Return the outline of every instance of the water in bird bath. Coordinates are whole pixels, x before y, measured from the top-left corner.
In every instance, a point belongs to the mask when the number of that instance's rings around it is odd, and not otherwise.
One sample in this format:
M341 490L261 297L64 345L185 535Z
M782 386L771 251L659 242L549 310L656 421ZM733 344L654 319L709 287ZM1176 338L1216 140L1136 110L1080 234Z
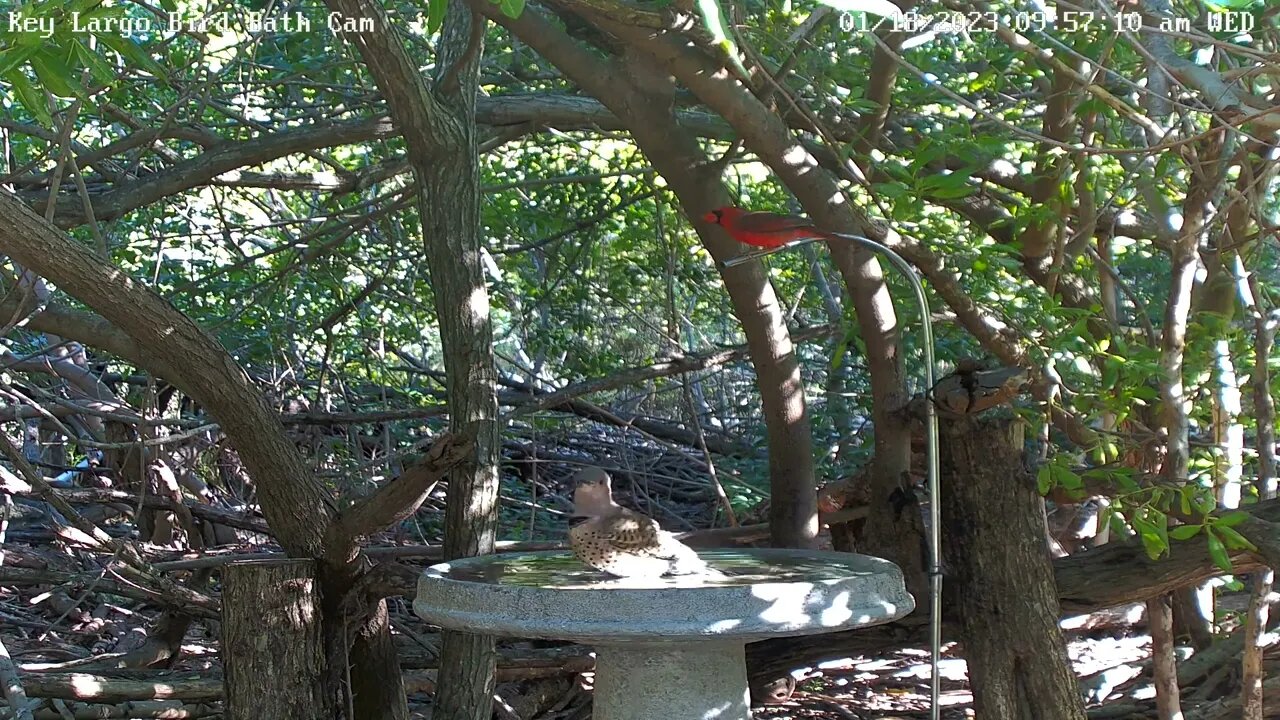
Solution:
M465 563L437 565L442 576L450 580L501 585L566 589L665 588L710 586L721 587L777 583L816 582L849 578L860 573L848 567L797 555L789 551L713 549L699 551L700 557L728 578L719 579L695 575L620 579L587 567L567 552L539 552L502 554L470 559Z

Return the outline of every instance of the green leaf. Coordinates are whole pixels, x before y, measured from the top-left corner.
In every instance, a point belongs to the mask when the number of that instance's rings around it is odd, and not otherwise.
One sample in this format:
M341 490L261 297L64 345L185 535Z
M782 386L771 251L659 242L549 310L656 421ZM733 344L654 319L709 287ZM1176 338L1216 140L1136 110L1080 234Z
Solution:
M8 33L5 39L7 43L17 47L33 47L38 50L47 45L49 40L40 32L20 31L22 32ZM14 11L15 22L21 22L26 17L37 17L41 15L34 13L26 13L24 14L20 11Z
M1148 555L1152 560L1157 559L1164 553L1168 546L1167 535L1164 528L1143 515L1136 515L1130 520L1137 532Z
M94 0L75 0L68 5L68 9L74 12L80 12L83 19L101 16L113 9L124 10L115 6L110 6L100 3L95 3Z
M500 0L500 7L504 14L511 18L518 18L525 6L525 0Z
M935 174L924 177L919 184L921 193L941 199L957 199L965 197L973 193L977 189L968 183L968 179L965 175L953 172L946 174Z
M1215 509L1216 503L1214 499L1206 494L1196 494L1194 501L1196 508L1202 515L1207 515Z
M838 371L843 365L844 358L847 352L848 344L847 342L842 342L837 346L830 363L830 367L832 371Z
M873 100L862 98L857 99L846 100L843 104L848 108L861 113L870 114L878 111L881 106L881 104Z
M39 51L39 45L18 45L0 53L0 77L6 77L10 71L20 67L28 61L32 55Z
M1103 364L1101 382L1102 387L1107 388L1112 388L1118 383L1119 375L1119 364L1115 362L1112 358L1108 357Z
M430 0L428 5L427 28L427 33L435 33L442 27L448 5L448 0Z
M1098 527L1109 527L1118 534L1123 534L1116 529L1116 523L1119 519L1115 506L1111 504L1102 507L1098 521ZM1119 526L1123 527L1122 521Z
M1170 171L1170 165L1175 161L1171 154L1163 154L1157 161L1155 169L1155 177L1160 178L1165 177Z
M1143 386L1139 386L1131 390L1130 394L1135 398L1149 401L1153 401L1159 398L1158 391L1154 388Z
M892 181L883 183L873 183L872 188L880 194L892 200L904 196L915 191L905 184L899 181Z
M56 96L66 98L80 97L84 95L84 90L74 78L75 70L69 67L61 56L47 50L43 50L31 56L31 63L37 77L47 90Z
M1198 534L1203 527L1200 525L1184 525L1173 528L1168 535L1173 539L1183 541L1191 539Z
M88 20L100 18L120 18L127 17L127 13L123 7L116 5L106 5L94 0L77 0L72 6L71 10L80 12L82 25L86 25Z
M1052 474L1050 470L1049 466L1041 466L1037 473L1037 490L1040 495L1046 495L1052 488L1054 483Z
M1059 200L1063 206L1070 206L1074 204L1074 189L1072 183L1068 181L1059 184L1057 188Z
M1194 487L1189 485L1183 487L1180 493L1180 509L1183 515L1191 515L1192 511L1191 498L1191 494L1194 493Z
M1230 549L1247 550L1255 552L1259 549L1254 544L1231 527L1221 526L1214 524L1214 531L1222 536L1224 542Z
M1232 568L1230 559L1227 550L1223 543L1214 533L1212 528L1206 528L1206 534L1209 553L1216 566L1225 572L1231 572Z
M1236 527L1251 516L1248 512L1240 510L1234 510L1215 517L1214 526Z
M52 127L52 118L42 93L38 91L26 76L20 68L10 72L6 78L12 86L21 103L40 123L44 127L48 128Z
M1147 554L1152 560L1158 559L1164 552L1166 547L1160 540L1159 535L1154 532L1148 531L1138 533Z
M1111 508L1107 509L1111 511L1108 522L1111 531L1118 536L1126 536L1129 530L1124 520L1118 512Z
M1060 466L1050 466L1052 467L1055 478L1057 484L1068 490L1078 490L1083 488L1084 484L1080 475L1068 468Z
M1128 469L1123 469L1114 472L1112 477L1121 490L1126 493L1133 493L1138 492L1141 488L1133 477L1132 472L1123 471Z
M166 76L164 68L157 63L147 51L124 35L105 33L98 36L98 40L114 51L132 65L145 69L163 82Z
M79 40L73 40L73 48L83 64L89 69L92 78L101 85L107 85L113 82L116 76L114 69L102 59L99 55L83 45Z
M1165 488L1158 486L1154 486L1150 491L1149 497L1147 505L1151 508L1155 508L1161 510L1167 510L1169 507L1169 498L1170 491Z

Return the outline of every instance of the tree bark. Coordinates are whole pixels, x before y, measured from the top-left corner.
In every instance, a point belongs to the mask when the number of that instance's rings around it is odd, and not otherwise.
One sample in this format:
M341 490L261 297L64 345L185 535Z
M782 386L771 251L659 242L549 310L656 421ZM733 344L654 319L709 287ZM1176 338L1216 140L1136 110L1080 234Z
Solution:
M225 709L227 720L258 720L265 718L284 720L311 720L333 716L332 700L325 691L325 656L318 585L313 560L278 560L229 563L223 571L221 655L224 667Z
M374 77L405 140L410 162L419 185L418 206L443 351L451 432L474 443L474 451L450 473L446 506L445 558L450 559L493 552L496 533L498 502L498 437L496 393L488 296L482 272L479 213L480 192L475 123L476 80L483 47L484 19L459 2L449 3L437 50L435 84L429 89L382 6L370 0L328 0L329 7L351 17L375 17L377 30L370 33L347 33ZM494 638L449 632L444 637L435 714L443 720L490 718L494 683ZM357 692L380 692L379 687L399 680L379 672L353 684ZM397 716L407 716L402 689L398 686ZM370 706L367 717L382 717Z
M1268 309L1263 306L1255 274L1249 274L1249 285L1251 298L1250 309L1255 333L1254 346L1254 368L1251 387L1256 425L1257 474L1255 486L1261 500L1270 500L1276 497L1276 472L1277 466L1275 429L1276 415L1270 389L1271 374L1269 365L1274 339L1274 331ZM1266 568L1254 573L1250 578L1251 592L1244 628L1244 648L1241 661L1242 671L1241 720L1261 720L1265 715L1264 699L1263 636L1268 625L1270 604L1268 599L1274 584L1274 568Z
M1176 639L1186 641L1199 652L1207 648L1213 643L1213 635L1210 620L1201 609L1200 600L1201 593L1208 593L1209 597L1213 598L1213 588L1202 585L1198 586L1187 586L1174 591L1171 595L1173 618L1172 632Z
M960 419L943 423L941 462L946 487L941 516L946 533L947 583L945 593L959 625L977 716L989 720L1085 720L1083 703L1058 622L1060 613L1055 582L1042 521L1041 499L1023 461L1023 424L1010 418Z
M453 131L448 148L413 162L422 188L419 199L427 257L444 354L451 431L476 440L476 453L450 474L447 495L444 547L446 560L494 552L498 514L498 468L500 445L489 302L481 265L479 168L475 132L475 106L476 84L485 20L461 2L451 2L438 46L436 82L447 99ZM447 631L443 636L435 716L445 720L490 720L495 681L495 638Z
M1182 223L1171 252L1170 284L1164 310L1164 323L1161 336L1159 365L1160 417L1166 434L1163 472L1169 483L1182 484L1188 483L1190 457L1189 402L1186 396L1184 373L1188 322L1198 261L1197 247L1206 218L1207 207L1218 176L1216 171L1224 135L1221 131L1203 141L1200 148L1199 164L1184 202ZM1178 720L1182 715L1172 638L1172 598L1155 598L1147 602L1149 628L1152 636L1153 680L1157 696L1157 714L1160 720Z
M1155 687L1156 715L1159 720L1180 720L1182 716L1179 684L1177 680L1177 665L1174 645L1173 616L1173 595L1165 595L1148 600L1146 604L1148 629L1152 644L1152 674Z

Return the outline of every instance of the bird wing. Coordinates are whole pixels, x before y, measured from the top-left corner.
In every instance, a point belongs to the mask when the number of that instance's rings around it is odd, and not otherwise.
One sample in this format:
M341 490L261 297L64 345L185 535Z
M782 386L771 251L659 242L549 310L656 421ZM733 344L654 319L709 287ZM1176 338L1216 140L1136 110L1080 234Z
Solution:
M610 545L623 552L639 552L653 549L659 546L659 526L655 521L639 513L625 509L610 517L602 519L600 528Z
M738 228L752 232L782 232L802 229L811 230L815 227L810 219L794 215L785 215L761 211L747 213L739 217L735 223Z

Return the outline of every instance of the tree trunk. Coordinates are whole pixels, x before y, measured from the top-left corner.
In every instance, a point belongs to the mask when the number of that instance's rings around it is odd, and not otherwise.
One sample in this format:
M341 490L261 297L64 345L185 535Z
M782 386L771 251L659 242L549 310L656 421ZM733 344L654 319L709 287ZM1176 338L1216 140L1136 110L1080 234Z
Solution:
M1252 300L1250 307L1255 332L1254 351L1254 368L1251 387L1256 427L1257 474L1255 485L1260 500L1270 500L1276 497L1276 416L1274 403L1270 393L1271 379L1269 364L1273 348L1274 332L1260 294L1255 272L1248 277ZM1263 636L1268 625L1269 605L1268 597L1273 589L1274 569L1268 568L1252 574L1249 606L1245 618L1241 686L1242 720L1262 720L1264 714L1263 684L1265 676L1263 664Z
M1183 485L1189 481L1190 443L1189 409L1184 376L1188 320L1198 263L1198 243L1206 218L1206 208L1214 191L1210 180L1217 177L1216 169L1222 147L1219 135L1207 139L1197 155L1198 166L1192 174L1193 180L1184 201L1182 222L1171 252L1170 283L1164 310L1159 363L1160 419L1165 431L1165 456L1163 460L1163 475L1172 485ZM1147 602L1147 610L1152 642L1153 664L1153 682L1157 696L1157 716L1163 720L1173 720L1182 716L1176 672L1176 659L1173 653L1172 600L1158 597Z
M898 319L879 259L869 251L838 241L828 243L831 255L849 290L871 378L873 419L875 427L875 461L872 479L872 512L865 525L860 547L897 563L904 571L910 591L920 593L921 563L919 522L900 506L902 476L909 470L910 434L898 411L908 402L904 389ZM705 104L731 124L749 150L759 155L820 227L883 238L883 232L843 193L836 179L808 154L780 115L743 85L725 79L720 60L694 49L680 33L634 27L602 13L592 13L591 21L638 51L649 54ZM770 522L796 521L779 510L774 497ZM816 506L811 521L803 527L816 531ZM799 395L794 385L781 386L791 395ZM771 465L775 480L784 469ZM694 223L704 233L705 223Z
M471 0L472 7L516 35L629 124L633 139L672 189L689 218L731 202L717 171L708 173L708 158L695 136L675 120L673 83L645 54L628 50L622 62L603 62L529 7L519 18L508 18L487 0ZM804 394L796 390L801 386L799 366L779 301L761 263L750 263L723 272L723 282L750 349L750 358L757 375L768 440L771 496L770 525L772 545L780 547L813 547L818 528L811 431ZM741 246L702 222L694 225L712 258L720 261L739 253Z
M1198 651L1208 648L1213 642L1212 626L1210 620L1201 609L1200 595L1206 592L1211 600L1213 596L1213 588L1204 584L1200 586L1188 586L1177 590L1171 595L1173 615L1173 636L1179 640L1184 640Z
M781 307L762 266L757 265L724 271L723 281L746 337L758 382L769 448L771 544L775 547L814 547L818 528L811 427L803 393L793 391L800 382L800 370ZM637 51L628 51L624 67L632 81L614 93L623 96L619 116L631 119L633 137L676 193L687 216L696 217L706 210L729 203L719 178L697 170L708 161L694 137L675 122L673 99L674 85ZM737 245L705 233L702 240L715 259L722 260L734 253Z
M479 169L475 132L475 95L484 19L460 2L451 2L446 16L437 53L437 86L449 93L450 75L457 81L448 105L455 134L447 151L413 163L422 188L419 199L427 257L443 348L451 432L476 439L475 455L449 474L443 553L450 559L493 552L497 529L499 440L495 378L488 296L481 266ZM488 636L445 632L441 646L441 664L434 716L440 720L490 720L495 682L495 639ZM474 49L469 46L470 33L476 33Z
M941 462L946 489L941 514L946 535L947 584L944 593L958 621L974 697L975 714L985 720L1084 720L1086 714L1058 623L1060 613L1052 563L1049 557L1035 483L1023 464L1023 424L1009 418L978 420L963 419L943 424Z
M355 633L347 665L350 673L352 704L356 718L379 718L383 720L395 720L408 717L408 709L397 648L391 634L386 600L381 600L373 610L373 614Z
M335 716L334 699L325 693L325 657L319 596L313 561L306 560L234 561L223 570L221 655L224 667L225 713L228 720L313 720Z
M1173 617L1173 602L1172 595L1165 595L1147 601L1146 605L1148 629L1152 644L1152 674L1155 687L1156 715L1159 720L1180 720L1182 716L1179 684L1177 680L1177 665L1174 644Z
M479 172L475 131L476 78L483 49L483 19L458 2L449 3L437 50L434 84L430 89L384 8L372 0L326 0L330 9L347 16L373 19L376 30L343 35L356 46L377 84L405 141L419 190L417 199L444 360L451 433L474 442L474 452L449 474L444 551L448 559L493 552L498 508L498 456L497 407L488 296L482 272L479 214ZM435 714L438 720L490 719L494 683L494 638L445 632ZM352 687L356 698L399 699L394 707L395 717L408 717L399 672L390 673L397 662L383 630L369 637L370 648L382 661L373 667L353 667ZM382 720L386 711L374 703L356 706L357 717Z

